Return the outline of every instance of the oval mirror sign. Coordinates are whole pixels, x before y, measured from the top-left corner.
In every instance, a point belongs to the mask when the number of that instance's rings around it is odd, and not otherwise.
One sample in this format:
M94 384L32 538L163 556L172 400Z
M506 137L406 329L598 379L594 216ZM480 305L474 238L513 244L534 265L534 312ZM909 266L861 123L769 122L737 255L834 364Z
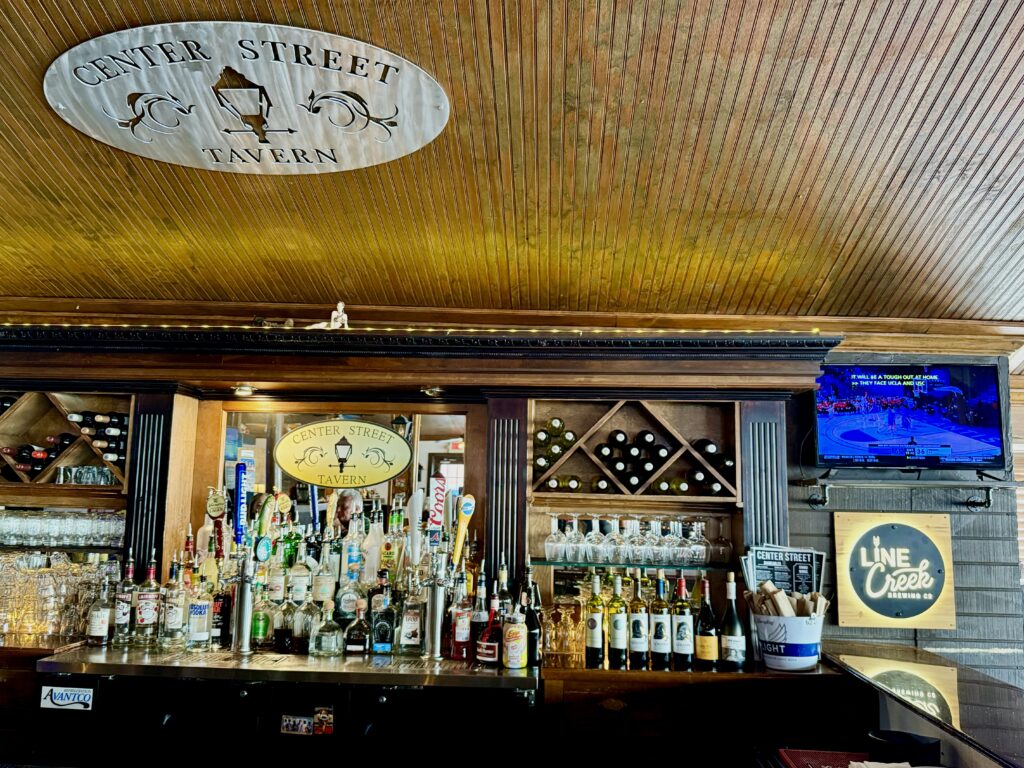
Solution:
M201 169L254 174L299 174L350 170L388 162L421 148L438 136L448 121L450 106L445 92L432 76L408 60L375 46L338 35L287 26L241 22L197 21L147 26L118 31L83 42L55 59L44 76L44 92L49 103L66 122L89 136L117 148L152 159Z
M277 443L274 450L275 460L282 470L297 480L327 488L360 488L379 484L400 475L408 466L411 460L411 448L404 438L389 428L373 422L353 420L327 420L302 425L285 434Z

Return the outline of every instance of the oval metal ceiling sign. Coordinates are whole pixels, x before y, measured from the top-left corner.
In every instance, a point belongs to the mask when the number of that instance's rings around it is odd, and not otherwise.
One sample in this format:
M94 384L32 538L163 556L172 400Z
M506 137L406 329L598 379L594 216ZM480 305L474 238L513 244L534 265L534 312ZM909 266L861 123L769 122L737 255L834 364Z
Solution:
M388 162L425 146L441 133L451 112L447 95L434 78L410 61L373 45L329 33L279 25L240 22L198 21L147 26L119 31L89 40L65 52L50 65L43 80L47 101L65 121L88 136L125 151L165 162L211 170L259 174L319 173L355 169Z
M377 423L357 420L340 419L320 421L304 424L285 434L276 444L274 450L275 461L281 469L296 480L328 488L360 488L379 484L402 474L411 462L412 455L409 443L395 431Z

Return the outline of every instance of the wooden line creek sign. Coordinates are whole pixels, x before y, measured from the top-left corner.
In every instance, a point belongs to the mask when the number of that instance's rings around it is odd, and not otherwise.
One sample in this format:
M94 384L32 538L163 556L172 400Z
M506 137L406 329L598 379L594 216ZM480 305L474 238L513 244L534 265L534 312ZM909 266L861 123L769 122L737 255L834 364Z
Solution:
M439 135L449 119L450 107L446 93L433 77L407 59L367 43L324 32L279 25L229 21L197 21L130 28L88 40L63 53L49 67L44 78L44 94L56 113L80 132L119 149L156 160L202 169L255 174L299 174L350 170L388 162L423 147Z

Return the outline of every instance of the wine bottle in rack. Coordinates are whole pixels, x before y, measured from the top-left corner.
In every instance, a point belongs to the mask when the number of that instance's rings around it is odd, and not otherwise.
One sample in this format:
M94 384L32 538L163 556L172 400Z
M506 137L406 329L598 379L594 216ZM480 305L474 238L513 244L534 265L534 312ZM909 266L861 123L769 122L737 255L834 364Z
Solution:
M92 415L92 419L93 423L100 425L106 425L111 423L111 416L107 414L102 414L96 413Z
M591 493L609 493L612 489L610 481L605 477L598 476L593 478L591 482Z
M643 430L637 434L634 440L634 443L642 448L649 449L657 444L657 436L649 430Z
M553 463L547 455L543 454L534 457L534 469L542 473L550 469ZM106 446L98 446L102 448Z
M614 430L609 433L608 443L614 447L623 448L629 444L629 439L627 434L621 430Z
M686 476L686 478L689 484L699 487L704 485L709 480L709 474L703 467L694 467L689 470Z
M648 456L654 460L664 462L672 455L672 451L667 445L655 445L648 450Z
M712 460L712 464L721 472L728 477L730 475L735 473L735 460L731 457L724 454L720 454Z
M97 429L94 427L88 426L84 426L79 429L82 435L92 436L97 434Z
M126 455L122 454L114 453L103 453L102 458L106 461L116 464L123 464L126 460Z
M636 444L630 444L624 447L624 456L629 459L634 461L639 459L643 456L644 452L643 448Z
M565 450L561 444L557 442L553 442L547 448L549 456L552 460L556 460L564 454Z
M614 459L615 455L615 449L609 443L600 443L595 447L594 452L597 457L606 464Z
M657 465L652 459L643 459L634 465L638 472L649 477L657 469Z
M704 455L707 457L718 455L720 452L720 446L714 441L707 438L702 438L695 441L691 444L695 451Z
M94 426L95 422L94 419L95 413L87 411L77 412L68 413L67 418L68 421L79 424L83 426Z
M9 394L0 395L0 414L11 408L18 399L17 395Z
M555 416L548 420L545 426L550 435L557 438L562 435L565 429L565 422L561 417Z
M108 436L120 436L123 432L122 428L116 427L108 427L101 430L101 434Z
M626 460L619 458L614 460L609 464L610 468L615 475L621 478L630 471L630 465Z
M663 495L672 494L671 481L666 479L662 479L653 484L652 488L655 493Z
M574 431L567 429L559 436L558 440L562 447L567 449L573 445L577 441L578 437Z
M546 429L542 428L537 430L534 436L534 445L541 448L546 448L553 441L550 434Z
M127 413L117 412L111 412L106 414L108 418L108 426L114 426L127 427L129 415Z
M634 472L627 472L623 478L623 482L629 490L634 491L638 489L643 485L644 477L640 473Z
M559 479L559 489L574 492L579 492L582 488L582 482L578 476L572 475L564 476Z
M682 477L674 477L669 481L670 485L670 492L675 495L681 495L686 494L689 490L689 483Z

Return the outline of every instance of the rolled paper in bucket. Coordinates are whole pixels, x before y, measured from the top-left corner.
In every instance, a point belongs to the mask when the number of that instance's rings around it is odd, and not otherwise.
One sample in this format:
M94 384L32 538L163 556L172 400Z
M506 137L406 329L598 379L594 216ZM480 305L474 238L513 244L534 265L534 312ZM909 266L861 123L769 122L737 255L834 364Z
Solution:
M778 671L803 671L815 669L819 659L823 616L797 617L783 617L755 614L753 617L757 626L758 642L762 658L767 669Z

